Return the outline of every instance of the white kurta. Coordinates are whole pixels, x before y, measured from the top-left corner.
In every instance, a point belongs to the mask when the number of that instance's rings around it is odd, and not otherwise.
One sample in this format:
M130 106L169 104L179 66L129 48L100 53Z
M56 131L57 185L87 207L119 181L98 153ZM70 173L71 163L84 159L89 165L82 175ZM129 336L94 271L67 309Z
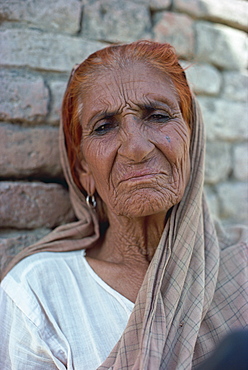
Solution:
M2 283L0 302L0 370L22 370L33 369L37 370L64 369L88 370L95 369L104 361L120 337L126 325L133 308L134 304L114 290L98 277L87 262L84 256L84 251L58 253L46 252L36 254L21 261L5 278Z

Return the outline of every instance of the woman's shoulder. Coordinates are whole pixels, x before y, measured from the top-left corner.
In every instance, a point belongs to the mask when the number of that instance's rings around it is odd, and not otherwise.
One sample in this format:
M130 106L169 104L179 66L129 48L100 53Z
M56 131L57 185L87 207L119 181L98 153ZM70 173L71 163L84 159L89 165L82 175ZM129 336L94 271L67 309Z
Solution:
M13 307L17 307L22 313L38 327L42 325L42 316L44 319L44 312L58 311L62 305L68 292L71 294L80 287L85 290L85 280L87 285L87 278L84 277L87 273L84 268L84 264L82 261L84 254L84 250L79 251L65 252L39 252L22 260L6 275L1 284L1 299L12 301Z
M13 307L17 308L30 320L38 327L42 328L49 314L49 320L53 320L55 317L62 316L71 309L75 309L80 315L85 312L86 308L98 305L99 312L101 312L103 301L108 309L117 305L119 310L121 306L124 311L130 312L133 306L125 297L122 297L99 278L87 263L84 250L79 251L65 252L41 252L28 257L19 262L4 278L1 285L1 296L3 300L12 301Z
M54 294L54 290L59 288L69 283L68 275L70 275L72 270L74 276L79 275L83 278L84 272L82 260L84 253L83 249L82 251L62 252L40 252L25 258L19 262L16 266L12 268L2 281L1 286L5 293L18 305L28 301L30 305L34 304L38 296Z
M40 274L41 280L49 277L55 273L59 272L58 276L63 276L64 269L68 266L74 266L75 270L77 268L80 262L80 256L85 254L83 249L79 251L61 252L39 252L27 257L22 260L15 266L10 271L3 280L2 284L5 285L8 280L14 280L18 283L24 282L26 280L31 280L32 282L33 277L38 277Z
M236 272L241 271L247 272L248 254L248 228L244 225L227 225L226 228L222 227L222 230L217 230L220 246L220 267L223 271L229 275L231 270Z
M248 261L248 229L244 226L232 226L226 228L225 238L221 238L223 242L221 246L220 255L218 277L216 288L216 297L221 298L223 304L227 304L227 302L231 302L236 305L236 312L240 312L241 307L246 309L246 316L248 311L247 298L247 291L248 271L247 267ZM218 308L222 304L218 303Z
M228 254L233 252L231 251L233 250L239 253L240 252L246 251L248 247L248 227L245 225L224 225L218 220L214 220L214 223L217 236L221 252L224 254Z

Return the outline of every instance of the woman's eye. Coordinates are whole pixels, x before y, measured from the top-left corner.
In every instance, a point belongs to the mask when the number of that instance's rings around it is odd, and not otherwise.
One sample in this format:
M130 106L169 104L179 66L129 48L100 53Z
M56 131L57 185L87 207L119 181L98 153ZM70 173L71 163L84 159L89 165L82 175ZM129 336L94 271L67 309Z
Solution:
M115 127L117 126L113 123L104 123L98 126L98 127L94 129L94 132L100 135L103 135L108 132Z
M149 120L150 120L163 123L164 122L166 122L172 118L167 114L162 114L156 113L158 114L152 114L149 116Z

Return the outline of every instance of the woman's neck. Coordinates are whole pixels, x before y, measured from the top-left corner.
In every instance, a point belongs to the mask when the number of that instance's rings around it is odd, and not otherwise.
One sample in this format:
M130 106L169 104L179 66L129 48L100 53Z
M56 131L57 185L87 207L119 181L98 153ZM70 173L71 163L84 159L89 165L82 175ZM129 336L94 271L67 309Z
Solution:
M138 293L141 286L150 262L155 252L163 231L165 220L165 214L159 214L151 216L137 219L129 219L117 216L109 217L109 221L110 225L106 232L104 239L99 242L95 247L91 248L86 251L86 257L90 265L100 278L115 290L133 302L135 302Z
M150 262L155 252L163 231L165 222L165 213L155 215L132 219L120 216L110 216L109 221L110 225L107 231L103 242L99 249L97 258L110 262L122 264L137 264L146 262L146 264Z

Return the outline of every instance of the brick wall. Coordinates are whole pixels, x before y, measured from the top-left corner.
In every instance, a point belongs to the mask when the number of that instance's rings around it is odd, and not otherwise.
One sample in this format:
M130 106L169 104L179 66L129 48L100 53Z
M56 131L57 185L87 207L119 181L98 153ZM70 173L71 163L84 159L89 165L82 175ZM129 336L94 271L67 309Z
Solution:
M0 265L6 264L11 255L42 236L57 225L73 220L73 215L61 171L57 144L60 104L72 65L81 61L94 51L109 43L116 42L129 42L142 38L148 38L163 42L167 41L173 44L177 50L182 64L187 66L193 62L193 66L187 70L187 75L202 107L207 132L206 175L206 190L212 212L227 223L247 222L248 132L247 117L247 38L248 2L243 0L133 0L43 0L38 2L34 0L1 0L0 5L0 194Z

